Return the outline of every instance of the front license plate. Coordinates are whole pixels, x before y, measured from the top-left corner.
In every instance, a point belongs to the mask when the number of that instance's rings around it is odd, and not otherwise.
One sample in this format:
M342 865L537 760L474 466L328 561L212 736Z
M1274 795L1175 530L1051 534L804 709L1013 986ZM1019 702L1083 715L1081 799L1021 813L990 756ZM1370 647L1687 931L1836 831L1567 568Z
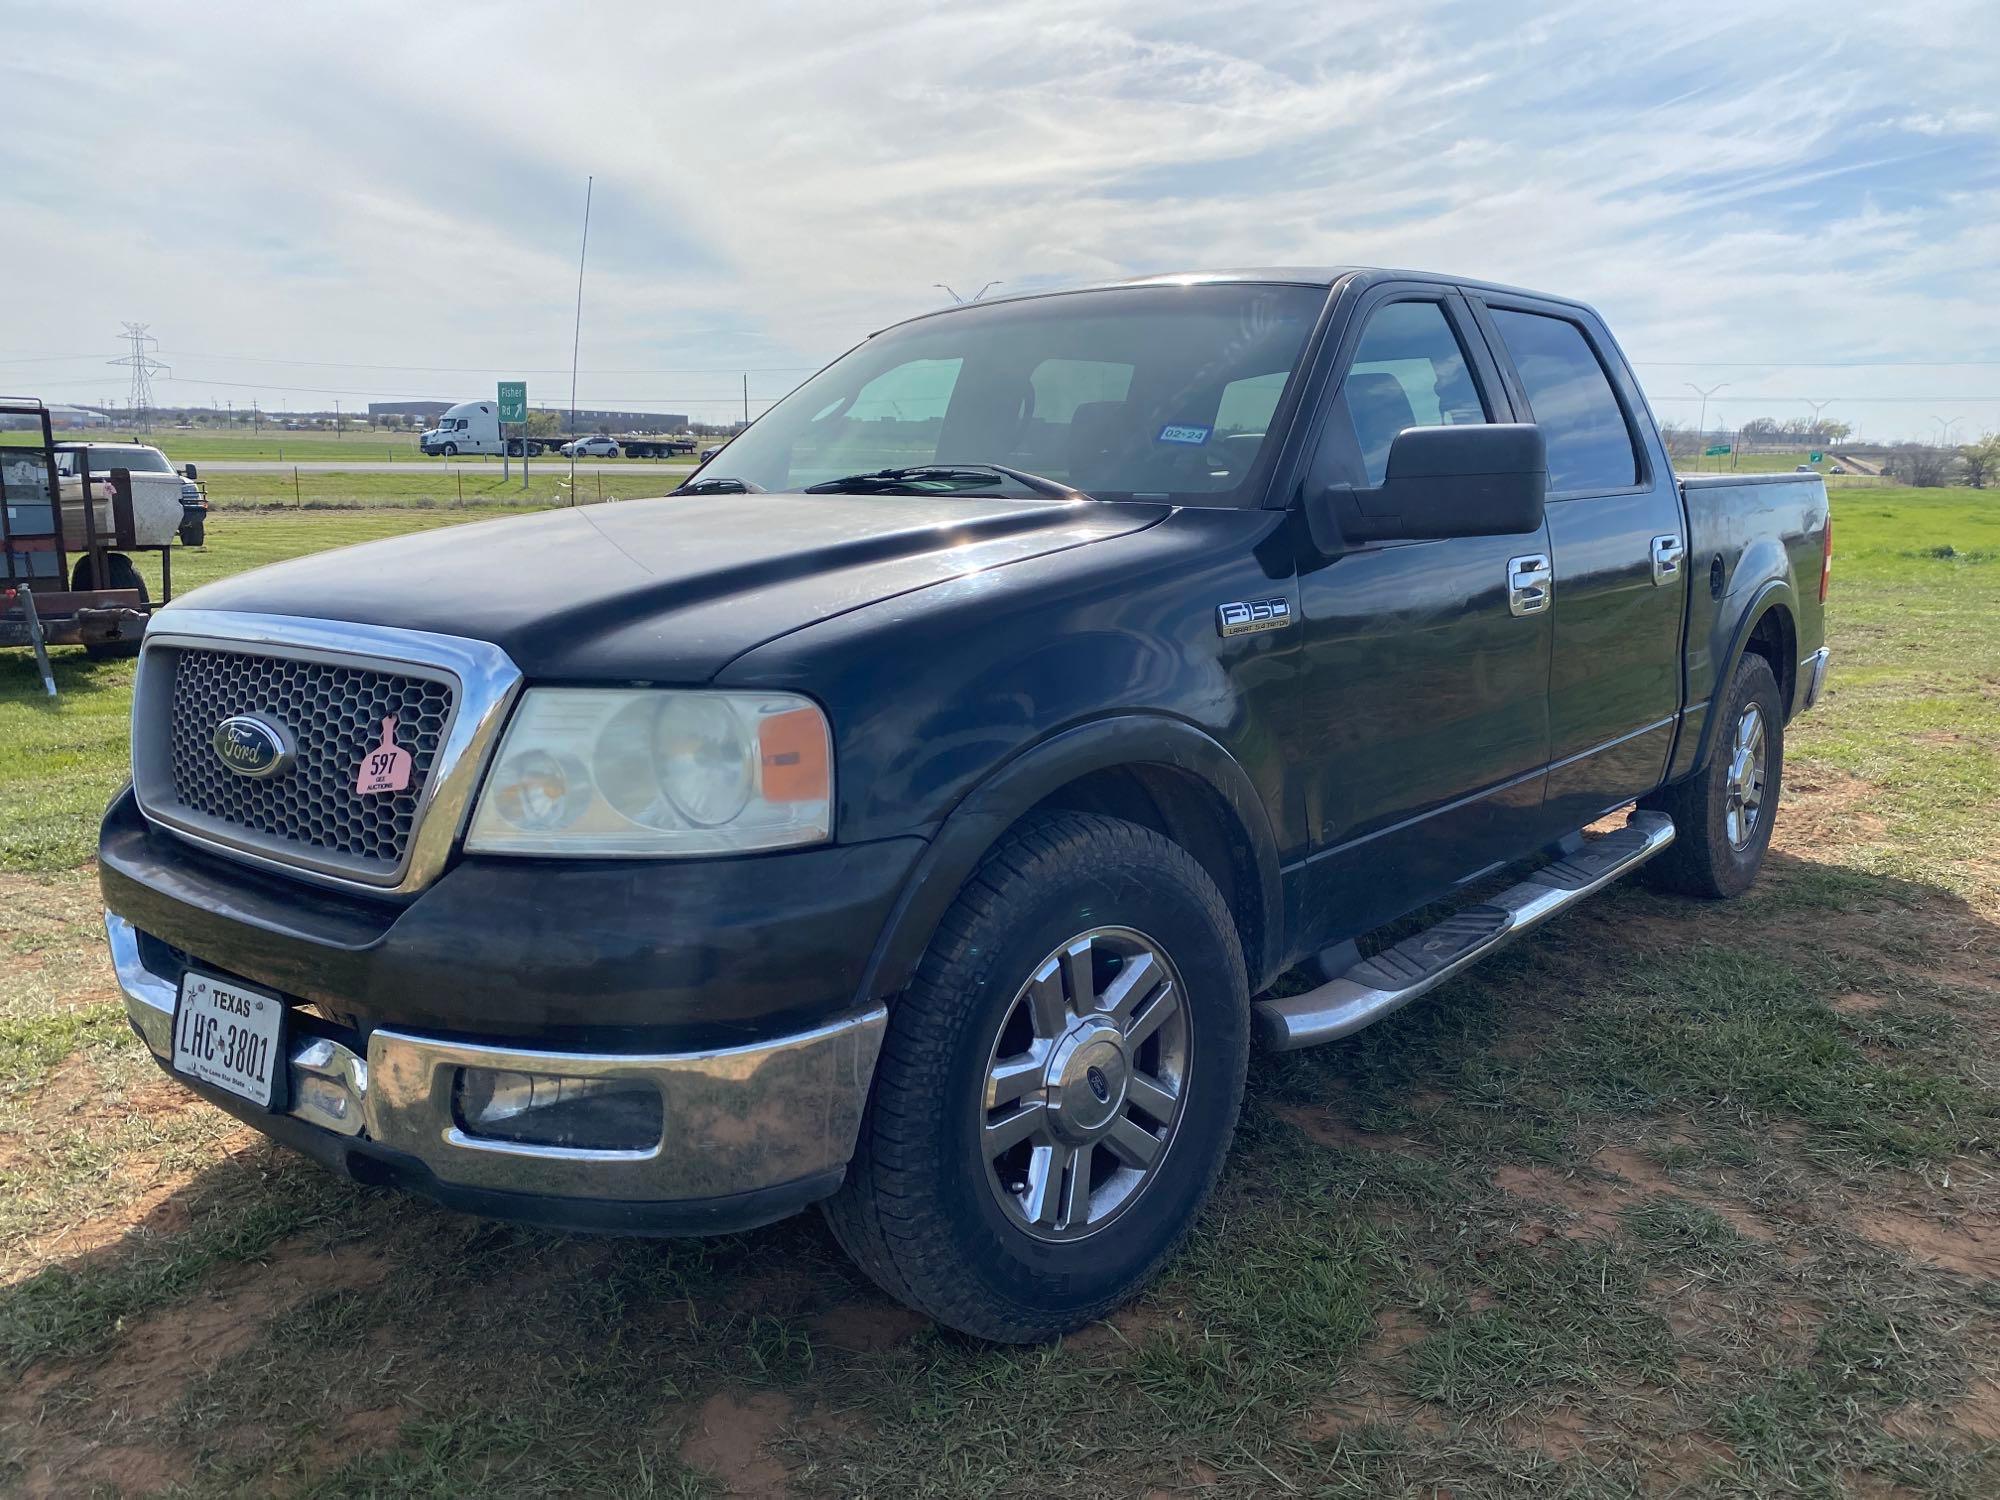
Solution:
M284 1008L275 996L190 971L183 978L175 1023L172 1066L176 1071L269 1108L272 1102Z

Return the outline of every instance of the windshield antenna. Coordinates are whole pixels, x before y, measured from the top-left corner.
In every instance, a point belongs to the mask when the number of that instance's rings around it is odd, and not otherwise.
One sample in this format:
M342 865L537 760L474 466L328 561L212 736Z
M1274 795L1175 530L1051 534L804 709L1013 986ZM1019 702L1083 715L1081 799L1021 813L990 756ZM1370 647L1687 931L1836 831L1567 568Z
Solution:
M955 303L961 305L978 302L993 287L1004 284L1001 280L990 280L969 298L963 297L947 284L941 283L932 283L934 287L944 290L950 295Z

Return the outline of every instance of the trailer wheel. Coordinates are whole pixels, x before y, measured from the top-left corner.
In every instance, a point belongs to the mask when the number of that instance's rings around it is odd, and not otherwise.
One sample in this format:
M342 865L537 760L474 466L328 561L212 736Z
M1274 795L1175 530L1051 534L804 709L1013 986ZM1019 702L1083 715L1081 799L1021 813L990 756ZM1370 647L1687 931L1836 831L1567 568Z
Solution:
M130 558L113 552L104 558L103 585L108 590L137 591L143 606L150 604L150 596L144 579ZM127 659L137 655L141 644L139 638L121 639L86 644L84 648L88 658L95 660ZM80 558L73 571L72 588L82 592L90 587L90 559Z

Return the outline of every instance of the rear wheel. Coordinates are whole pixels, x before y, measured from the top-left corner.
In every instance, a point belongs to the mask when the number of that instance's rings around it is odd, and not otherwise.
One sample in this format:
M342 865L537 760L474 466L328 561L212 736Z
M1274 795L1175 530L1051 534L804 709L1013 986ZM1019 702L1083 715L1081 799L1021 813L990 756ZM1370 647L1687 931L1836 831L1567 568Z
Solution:
M1645 799L1645 805L1671 814L1676 827L1675 843L1643 867L1644 879L1657 888L1700 897L1725 898L1741 894L1754 881L1769 846L1781 789L1783 762L1783 706L1776 677L1764 657L1746 654L1739 662L1718 705L1723 716L1709 763L1702 771Z
M1099 1316L1137 1292L1185 1235L1211 1189L1236 1124L1248 1055L1248 995L1243 958L1227 907L1203 869L1179 845L1134 824L1085 814L1055 814L1021 826L989 855L945 918L908 991L894 1005L855 1159L826 1214L844 1248L884 1290L961 1332L1014 1343L1047 1339Z

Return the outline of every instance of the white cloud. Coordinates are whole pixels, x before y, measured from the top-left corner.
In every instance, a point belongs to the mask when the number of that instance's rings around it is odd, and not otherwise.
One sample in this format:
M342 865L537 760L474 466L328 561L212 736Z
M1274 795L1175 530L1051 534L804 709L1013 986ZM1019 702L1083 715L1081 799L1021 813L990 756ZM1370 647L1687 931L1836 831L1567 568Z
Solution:
M1636 360L1769 362L1734 384L1752 394L2000 396L2000 370L1798 370L1804 359L2000 359L2000 124L1979 106L1996 83L1995 23L1984 4L1916 0L1886 29L1860 6L1700 4L1670 18L1633 8L1281 4L1028 3L1005 5L241 8L16 15L2 87L16 102L0 155L6 182L33 186L5 208L9 263L43 294L14 300L0 356L97 351L123 317L151 320L177 375L245 385L164 384L171 396L285 400L278 386L454 396L488 375L258 364L222 356L541 371L566 366L582 178L597 175L583 357L586 401L726 399L736 377L612 372L810 365L937 297L931 282L1028 286L1196 265L1360 262L1416 265L1544 286L1599 302ZM0 382L82 400L117 390L114 371L90 364L0 366ZM1930 411L1882 399L1843 413L1881 433L1921 431ZM1710 372L1661 364L1644 372L1662 397ZM1967 426L2000 426L2000 403L1966 403ZM754 375L761 396L789 377Z

